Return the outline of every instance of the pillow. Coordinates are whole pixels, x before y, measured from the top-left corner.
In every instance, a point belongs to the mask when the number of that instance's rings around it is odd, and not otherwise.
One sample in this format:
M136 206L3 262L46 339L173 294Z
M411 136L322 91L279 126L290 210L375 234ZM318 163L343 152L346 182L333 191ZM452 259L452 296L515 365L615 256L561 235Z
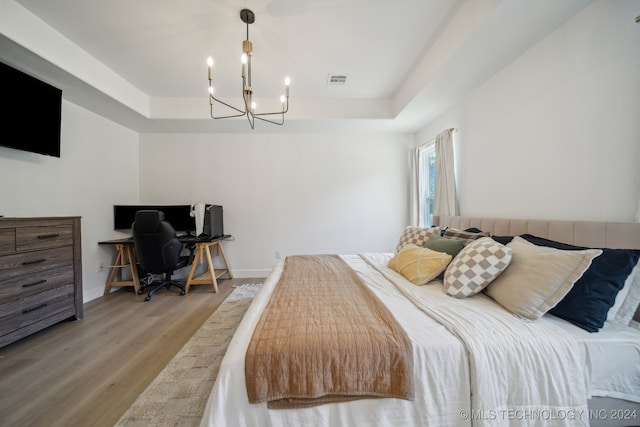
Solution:
M616 297L614 305L610 309L605 323L623 326L629 325L640 305L640 261L639 261L626 279L622 289Z
M483 231L475 227L471 227L466 229L463 231L474 233L483 233Z
M396 253L398 253L402 248L408 244L413 244L418 246L422 246L427 239L433 234L437 234L441 232L439 227L432 227L426 228L411 226L407 226L403 231L400 238L396 248Z
M483 232L473 232L448 228L447 228L440 234L444 237L463 241L465 244L478 239L489 236L489 233Z
M439 252L444 252L450 254L454 258L462 250L464 246L464 242L460 240L443 237L433 233L423 245L423 247Z
M464 242L460 240L454 239L450 239L440 236L436 234L432 234L427 241L423 246L429 249L450 254L454 259L464 246ZM444 271L438 275L437 279L442 280L444 279Z
M504 245L506 245L511 242L514 236L505 236L491 235L491 238L500 243Z
M511 260L511 249L495 241L488 236L474 241L464 247L446 269L443 284L446 293L457 298L462 298L476 294L482 290L507 268Z
M607 318L606 322L616 322L618 319L619 313L622 306L630 292L631 284L635 280L635 276L639 273L640 263L638 263L631 273L626 279L622 289L617 293L614 303L607 313Z
M640 250L599 248L603 253L593 260L591 265L577 281L566 296L548 312L572 323L577 326L590 332L597 332L604 324L617 296L636 265L640 256ZM565 250L584 250L589 248L566 244L524 233L521 237L538 246L545 246ZM628 325L636 308L626 311L621 323Z
M590 266L593 259L601 254L601 250L593 249L569 251L535 245L516 235L507 246L512 249L512 260L510 266L486 288L485 292L498 303L511 312L521 317L536 320L547 312L559 302L570 290L574 284Z
M422 248L412 244L408 244L388 262L388 267L399 273L412 283L416 285L424 285L438 276L447 266L452 259L451 255L441 252L437 252L426 248Z

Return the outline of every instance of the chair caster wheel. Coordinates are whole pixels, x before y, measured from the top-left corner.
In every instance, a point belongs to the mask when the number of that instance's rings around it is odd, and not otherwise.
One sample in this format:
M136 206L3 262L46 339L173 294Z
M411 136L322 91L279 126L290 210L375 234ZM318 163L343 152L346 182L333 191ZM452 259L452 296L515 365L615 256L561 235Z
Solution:
M143 290L139 290L138 292L138 296L139 295L143 294Z
M180 294L181 295L185 295L186 293L185 289L184 291L183 289Z
M145 301L150 301L151 297L150 296L146 296L148 297L145 297Z

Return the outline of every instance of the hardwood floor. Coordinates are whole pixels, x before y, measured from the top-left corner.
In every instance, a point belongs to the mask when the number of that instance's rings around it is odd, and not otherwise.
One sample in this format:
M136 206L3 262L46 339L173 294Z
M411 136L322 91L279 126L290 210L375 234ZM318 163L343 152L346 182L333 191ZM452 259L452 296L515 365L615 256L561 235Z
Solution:
M112 426L226 297L232 290L232 286L244 283L260 283L262 279L245 279L218 280L219 292L214 294L210 286L193 286L187 295L181 296L174 288L170 291L162 290L155 294L149 302L144 302L144 295L135 295L132 291L120 290L86 303L84 307L84 318L76 321L66 321L0 349L0 426Z

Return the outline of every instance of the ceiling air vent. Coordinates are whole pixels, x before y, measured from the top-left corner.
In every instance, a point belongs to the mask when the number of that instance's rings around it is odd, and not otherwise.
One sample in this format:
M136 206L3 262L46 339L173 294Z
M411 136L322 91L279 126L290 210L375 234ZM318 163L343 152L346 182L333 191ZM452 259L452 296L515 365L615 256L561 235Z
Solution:
M333 85L334 86L345 85L347 79L347 75L345 74L329 74L327 84L331 86Z

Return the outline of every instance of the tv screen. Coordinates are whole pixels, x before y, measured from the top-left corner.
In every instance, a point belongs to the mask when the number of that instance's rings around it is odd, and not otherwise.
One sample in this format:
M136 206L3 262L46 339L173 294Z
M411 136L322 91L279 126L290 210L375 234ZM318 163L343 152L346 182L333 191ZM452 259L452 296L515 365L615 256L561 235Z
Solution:
M0 80L3 84L2 103L0 103L0 124L3 130L3 136L0 140L0 145L15 149L37 153L56 157L60 157L60 135L62 90L48 84L5 64L0 62Z
M165 221L169 222L177 232L191 232L195 231L195 219L190 216L191 209L191 205L114 205L114 230L130 231L135 218L135 213L139 210L159 210L164 213Z

